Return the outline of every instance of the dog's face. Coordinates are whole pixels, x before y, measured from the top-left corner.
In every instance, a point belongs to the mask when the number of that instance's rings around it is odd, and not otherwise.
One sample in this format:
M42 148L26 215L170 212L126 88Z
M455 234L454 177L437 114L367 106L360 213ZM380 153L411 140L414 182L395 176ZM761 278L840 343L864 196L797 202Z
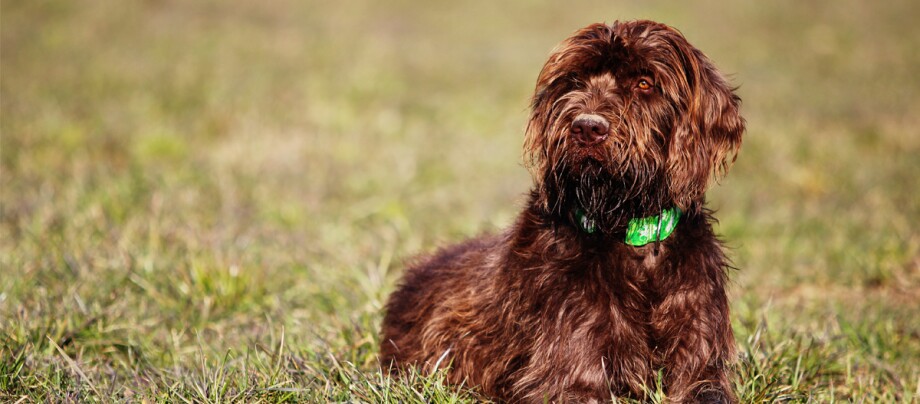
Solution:
M700 207L695 202L700 201L711 179L724 173L741 144L744 121L739 114L740 99L708 59L673 28L649 20L591 25L581 30L558 46L541 71L532 104L532 113L526 134L525 156L534 177L542 203L547 211L564 216L579 208L595 220L602 231L608 232L624 226L630 217L650 215L675 205L685 210Z

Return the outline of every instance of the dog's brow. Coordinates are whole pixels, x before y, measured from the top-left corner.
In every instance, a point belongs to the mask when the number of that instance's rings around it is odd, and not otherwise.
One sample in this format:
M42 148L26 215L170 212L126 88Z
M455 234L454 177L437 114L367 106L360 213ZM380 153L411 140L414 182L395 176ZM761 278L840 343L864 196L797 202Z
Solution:
M595 87L599 87L616 86L616 79L609 71L604 73L592 76L589 80L590 84Z

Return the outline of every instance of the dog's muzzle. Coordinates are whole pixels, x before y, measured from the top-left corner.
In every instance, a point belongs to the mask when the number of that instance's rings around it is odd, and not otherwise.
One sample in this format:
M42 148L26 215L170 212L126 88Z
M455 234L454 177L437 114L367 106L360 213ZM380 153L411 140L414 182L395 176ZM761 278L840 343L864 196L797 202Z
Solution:
M606 119L600 116L592 114L580 114L573 120L570 131L575 140L584 146L589 146L597 144L605 140L609 135L609 124Z

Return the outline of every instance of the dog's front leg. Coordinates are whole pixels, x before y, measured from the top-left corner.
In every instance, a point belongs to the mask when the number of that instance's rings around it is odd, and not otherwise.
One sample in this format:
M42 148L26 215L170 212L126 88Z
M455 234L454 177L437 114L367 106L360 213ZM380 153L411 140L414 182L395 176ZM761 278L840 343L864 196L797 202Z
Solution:
M734 355L734 340L728 315L728 303L722 284L714 285L709 282L703 281L691 288L678 288L666 296L654 313L653 324L658 342L659 365L664 368L664 384L670 401L676 403L733 403L737 401L732 391L727 367Z

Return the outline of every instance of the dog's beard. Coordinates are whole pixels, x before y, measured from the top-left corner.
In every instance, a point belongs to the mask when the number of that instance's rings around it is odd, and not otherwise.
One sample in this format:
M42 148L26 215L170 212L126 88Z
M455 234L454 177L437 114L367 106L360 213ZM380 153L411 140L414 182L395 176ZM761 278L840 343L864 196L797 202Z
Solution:
M592 159L585 159L576 165L563 163L545 175L542 191L546 200L546 206L550 214L569 221L577 226L581 226L580 214L592 222L598 231L608 234L624 231L630 219L655 215L665 208L668 196L667 187L660 173L628 169L615 173L601 163Z

